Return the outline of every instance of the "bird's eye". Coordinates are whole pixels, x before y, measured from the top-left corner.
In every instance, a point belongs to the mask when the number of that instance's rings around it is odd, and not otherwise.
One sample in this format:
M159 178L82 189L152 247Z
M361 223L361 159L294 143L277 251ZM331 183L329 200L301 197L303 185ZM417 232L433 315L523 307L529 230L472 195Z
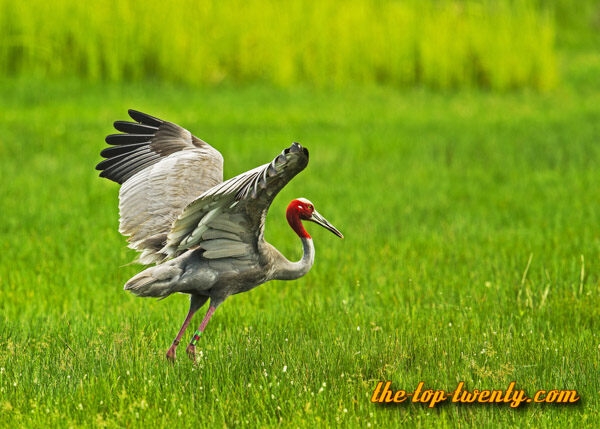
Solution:
M311 210L314 208L312 207L314 206L310 205L307 207Z

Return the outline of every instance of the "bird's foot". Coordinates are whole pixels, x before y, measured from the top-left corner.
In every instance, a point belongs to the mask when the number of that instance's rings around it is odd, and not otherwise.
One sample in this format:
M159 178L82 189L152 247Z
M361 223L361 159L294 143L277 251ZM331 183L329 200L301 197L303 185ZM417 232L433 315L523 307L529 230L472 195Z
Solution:
M186 351L189 358L195 363L196 361L196 346L192 344L189 344L187 347Z
M166 354L167 359L171 362L174 362L176 358L176 345L173 344L169 349Z

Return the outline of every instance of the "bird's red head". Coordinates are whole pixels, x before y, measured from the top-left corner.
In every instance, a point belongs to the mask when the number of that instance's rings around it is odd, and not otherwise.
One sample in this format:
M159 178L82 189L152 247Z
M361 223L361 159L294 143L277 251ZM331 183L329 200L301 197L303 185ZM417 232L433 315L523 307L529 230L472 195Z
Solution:
M290 213L293 213L299 217L303 220L308 220L312 215L314 211L314 206L309 200L302 198L291 201L289 205L286 212L286 216L289 216Z
M343 239L343 235L315 210L314 205L308 200L304 198L299 198L290 202L286 211L286 217L292 229L296 232L299 237L310 239L311 237L306 231L301 221L304 220L314 222L322 226Z

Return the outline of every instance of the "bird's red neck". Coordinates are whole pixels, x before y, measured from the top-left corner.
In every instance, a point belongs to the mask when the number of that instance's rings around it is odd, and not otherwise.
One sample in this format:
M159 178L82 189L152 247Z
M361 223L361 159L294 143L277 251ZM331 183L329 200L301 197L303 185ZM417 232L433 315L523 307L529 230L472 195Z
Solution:
M288 222L291 227L296 233L300 238L311 239L311 236L307 232L304 227L301 219L302 211L298 207L298 203L302 204L297 200L293 200L288 206L286 212L286 217Z

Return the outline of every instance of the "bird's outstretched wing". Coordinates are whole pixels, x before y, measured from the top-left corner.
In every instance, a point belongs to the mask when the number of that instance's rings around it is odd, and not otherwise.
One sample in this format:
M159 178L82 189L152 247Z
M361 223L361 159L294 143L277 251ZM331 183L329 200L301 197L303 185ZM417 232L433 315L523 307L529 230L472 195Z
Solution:
M204 250L203 257L210 259L219 259L234 258L238 259L251 258L258 254L258 243L263 239L265 219L269 206L279 191L297 174L305 168L308 163L308 150L295 142L271 162L230 179L206 191L184 209L178 217L168 235L166 247L160 251L167 257L174 257L191 248L200 248Z
M116 121L113 126L124 134L113 134L106 137L106 142L112 146L102 150L101 155L107 159L97 164L96 169L101 171L100 176L105 177L122 185L119 194L120 224L119 231L124 235L129 237L129 247L141 252L138 262L148 264L162 260L165 257L156 253L165 246L167 235L173 222L185 207L201 193L221 183L223 179L223 158L218 151L180 126L134 110L129 110L129 114L135 122Z

